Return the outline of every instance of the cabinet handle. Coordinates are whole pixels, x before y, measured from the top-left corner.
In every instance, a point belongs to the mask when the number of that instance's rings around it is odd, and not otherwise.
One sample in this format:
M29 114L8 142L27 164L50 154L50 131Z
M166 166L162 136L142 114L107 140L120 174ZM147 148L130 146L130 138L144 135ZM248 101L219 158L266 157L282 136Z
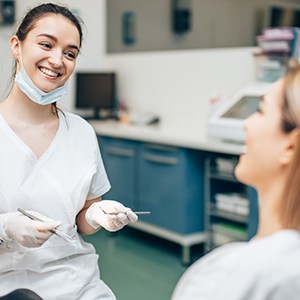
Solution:
M106 147L105 150L106 153L118 156L127 157L134 157L135 153L135 151L130 149L125 149L114 147Z
M170 152L174 152L178 150L179 149L175 147L162 145L154 144L146 143L148 144L144 144L146 148L156 150Z
M178 164L178 159L170 157L166 157L160 156L149 154L144 154L143 157L146 160L151 162L163 164L174 165Z

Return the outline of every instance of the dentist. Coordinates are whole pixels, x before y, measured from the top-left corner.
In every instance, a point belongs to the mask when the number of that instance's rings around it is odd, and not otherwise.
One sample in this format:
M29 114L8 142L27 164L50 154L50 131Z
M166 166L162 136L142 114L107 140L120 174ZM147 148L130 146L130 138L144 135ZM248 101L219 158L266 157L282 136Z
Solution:
M44 299L115 299L113 293L100 278L98 266L98 257L93 246L83 241L79 234L93 234L102 227L109 231L119 230L129 223L137 221L137 216L130 209L113 200L102 200L101 196L109 190L110 186L103 164L95 132L87 122L78 116L61 110L55 105L67 92L67 81L74 71L82 40L81 22L65 7L49 3L35 7L26 14L14 36L10 40L11 51L15 61L15 79L8 97L0 103L0 297L20 288L30 289ZM68 241L53 233L56 228L73 237ZM17 208L22 208L40 220L33 220L19 213Z

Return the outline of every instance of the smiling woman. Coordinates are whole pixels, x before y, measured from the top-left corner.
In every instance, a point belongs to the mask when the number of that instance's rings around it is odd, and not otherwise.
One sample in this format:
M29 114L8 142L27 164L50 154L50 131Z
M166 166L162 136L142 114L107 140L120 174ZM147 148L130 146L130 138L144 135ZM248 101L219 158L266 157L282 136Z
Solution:
M114 294L100 278L95 249L91 244L84 242L80 234L93 234L102 227L110 231L119 230L129 223L137 221L137 215L117 201L107 200L102 201L101 196L109 190L110 186L103 164L95 132L87 122L78 116L57 109L56 104L67 92L66 83L76 67L76 60L81 48L82 32L80 23L66 7L49 3L37 6L28 12L18 28L17 32L10 40L11 51L15 60L14 81L12 88L7 98L0 102L0 267L0 297L20 288L30 289L45 299L115 299ZM25 210L24 214L17 212Z
M17 80L22 81L19 76L21 75L30 77L33 84L37 86L43 92L48 93L53 90L64 85L73 72L76 64L76 58L78 54L80 45L80 36L77 29L70 21L67 27L65 17L59 15L55 16L50 15L36 21L36 25L27 35L25 40L20 39L18 35L11 37L11 48L15 57L19 62L17 65ZM34 101L41 102L34 97ZM46 104L54 102L50 100ZM22 89L23 86L18 85Z

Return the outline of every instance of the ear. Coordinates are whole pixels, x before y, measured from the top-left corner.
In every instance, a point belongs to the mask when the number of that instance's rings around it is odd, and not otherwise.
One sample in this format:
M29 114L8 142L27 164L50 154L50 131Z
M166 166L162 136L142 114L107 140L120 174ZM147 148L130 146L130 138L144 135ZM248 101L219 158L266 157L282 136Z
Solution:
M20 50L19 47L20 42L17 36L15 35L10 38L10 47L13 55L15 59L15 60L19 61Z
M290 132L287 136L286 142L285 142L283 150L280 156L280 162L282 166L286 166L290 164L297 150L297 149L300 145L300 130L298 129L294 129L294 130Z

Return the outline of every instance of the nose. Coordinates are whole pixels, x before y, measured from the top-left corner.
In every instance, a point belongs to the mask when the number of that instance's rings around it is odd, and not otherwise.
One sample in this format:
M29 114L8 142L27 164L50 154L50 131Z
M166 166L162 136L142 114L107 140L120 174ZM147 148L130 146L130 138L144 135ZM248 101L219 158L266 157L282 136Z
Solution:
M51 54L48 59L49 62L52 67L57 68L61 67L63 63L62 60L62 55L61 51L58 50L54 51L54 49L51 53Z

